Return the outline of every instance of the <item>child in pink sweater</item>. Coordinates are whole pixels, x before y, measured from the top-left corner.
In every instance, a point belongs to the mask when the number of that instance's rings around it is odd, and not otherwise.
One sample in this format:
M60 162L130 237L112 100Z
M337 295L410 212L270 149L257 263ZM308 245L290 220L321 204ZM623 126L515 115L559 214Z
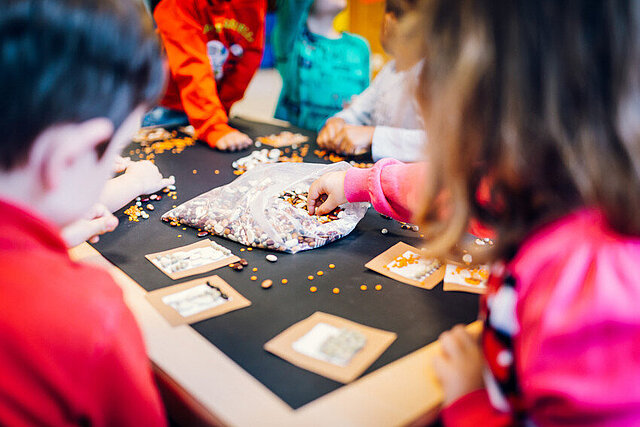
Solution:
M310 187L310 211L322 213L343 202L370 201L380 213L439 226L442 236L429 242L432 249L443 253L458 243L471 217L481 219L498 232L488 293L481 301L481 318L486 325L480 338L470 336L460 325L440 337L442 353L434 364L445 394L442 416L445 425L640 426L640 280L635 268L640 260L640 133L640 76L635 65L640 59L640 4L633 2L571 2L514 0L493 8L491 1L433 0L423 9L422 32L429 45L419 91L430 136L429 164L405 165L393 160L382 160L369 170L353 170L325 175ZM441 194L437 206L448 215L431 216L425 206L436 206L434 199ZM477 195L490 182L489 202L479 203Z

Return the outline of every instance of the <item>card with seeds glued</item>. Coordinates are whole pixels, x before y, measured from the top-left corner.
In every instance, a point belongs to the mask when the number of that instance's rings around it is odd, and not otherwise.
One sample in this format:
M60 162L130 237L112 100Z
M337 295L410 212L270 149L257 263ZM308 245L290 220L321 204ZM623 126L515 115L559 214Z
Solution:
M471 267L456 263L449 263L446 267L443 288L444 291L458 291L483 294L487 291L487 282L489 275L489 265L483 265Z
M161 252L144 255L147 259L165 274L174 280L208 272L216 269L239 261L240 258L232 254L230 250L222 246L211 240L207 239L192 244Z
M443 280L445 271L445 265L436 259L429 259L423 256L420 250L405 243L400 242L368 262L365 266L370 269L400 282L425 289L432 289Z
M162 314L172 326L193 323L219 316L223 314L250 306L251 302L218 276L202 278L149 292L146 296L147 300Z
M264 345L264 349L296 366L341 383L349 383L356 379L384 353L397 337L395 333L370 327L322 312L317 312L309 317L293 325L272 339Z

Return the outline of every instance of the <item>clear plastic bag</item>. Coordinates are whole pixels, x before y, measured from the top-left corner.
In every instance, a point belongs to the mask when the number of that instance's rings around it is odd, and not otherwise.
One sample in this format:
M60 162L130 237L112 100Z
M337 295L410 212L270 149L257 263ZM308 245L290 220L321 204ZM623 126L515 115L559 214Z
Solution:
M162 219L166 222L176 221L188 226L200 229L238 242L244 245L292 253L319 247L348 235L365 215L369 205L368 203L355 203L343 205L339 214L323 219L310 215L301 206L297 207L287 201L287 193L299 193L306 192L313 181L328 172L345 170L350 167L347 163L342 162L329 165L308 163L282 163L263 165L249 171L231 183L211 190L186 202L163 215Z

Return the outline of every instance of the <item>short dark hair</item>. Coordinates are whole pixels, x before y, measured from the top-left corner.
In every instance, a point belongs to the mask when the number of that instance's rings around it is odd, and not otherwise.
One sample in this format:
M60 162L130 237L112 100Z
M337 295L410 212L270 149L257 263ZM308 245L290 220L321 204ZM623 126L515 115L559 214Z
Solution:
M415 8L418 0L386 0L385 9L385 13L390 13L394 15L398 18L402 18L405 14Z
M107 117L118 127L138 105L155 103L164 86L164 68L157 39L151 23L140 2L135 0L0 0L0 132L0 169L9 170L24 163L37 136L49 127L61 123L81 122L96 117Z

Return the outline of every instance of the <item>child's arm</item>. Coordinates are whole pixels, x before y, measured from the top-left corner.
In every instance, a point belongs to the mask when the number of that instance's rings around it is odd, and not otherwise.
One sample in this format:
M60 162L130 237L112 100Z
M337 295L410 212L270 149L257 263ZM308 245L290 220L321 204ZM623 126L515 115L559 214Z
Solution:
M376 126L372 139L371 150L374 161L390 157L405 162L417 162L425 159L425 155L426 133L422 130L393 128L385 126Z
M100 235L113 231L118 226L118 220L103 204L95 204L86 217L75 222L67 226L61 230L61 236L69 248L74 247L86 241L93 243L98 243Z
M131 200L140 195L154 193L166 187L175 183L175 177L164 178L157 167L149 161L132 162L127 168L125 173L108 181L103 190L100 197L100 202L107 207L109 211L114 212L126 205Z
M426 163L407 164L391 159L383 159L370 169L351 168L345 172L331 172L324 175L313 183L309 189L308 208L310 213L325 214L341 204L347 202L370 202L378 212L401 221L410 221L414 213L421 205L423 185L428 167ZM327 199L323 200L325 194Z
M483 383L482 374L484 360L477 337L470 335L462 325L458 325L449 331L442 333L438 340L441 350L440 354L434 359L434 368L437 376L443 388L444 398L443 404L444 408L441 413L442 422L446 426L476 427L480 425L491 427L514 425L514 421L509 413L500 412L492 407Z
M285 78L285 69L296 39L303 30L308 14L309 9L315 0L277 0L277 19L273 34L273 45L276 66L281 75Z
M221 149L243 148L251 143L251 139L229 126L227 114L219 96L216 83L207 53L207 49L202 26L195 17L197 13L189 8L189 2L177 0L162 0L155 9L154 16L167 54L170 70L179 89L183 108L196 132L196 137L206 142L211 146ZM229 141L224 140L218 145L218 141L231 134L243 135Z

